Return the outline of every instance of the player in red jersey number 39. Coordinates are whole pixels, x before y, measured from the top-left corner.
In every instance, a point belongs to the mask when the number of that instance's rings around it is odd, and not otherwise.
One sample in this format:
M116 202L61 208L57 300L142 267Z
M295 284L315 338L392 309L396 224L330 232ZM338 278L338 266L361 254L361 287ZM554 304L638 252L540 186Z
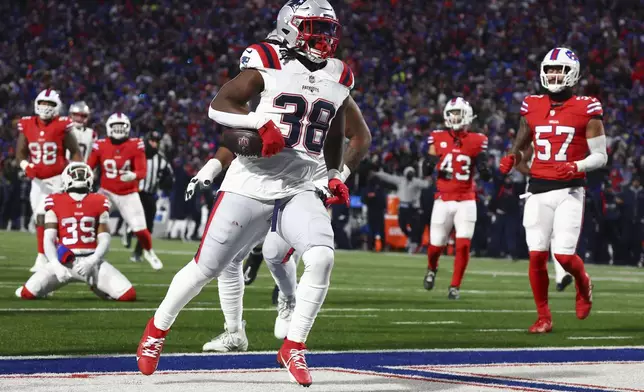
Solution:
M578 57L568 48L558 47L549 51L541 63L540 82L548 94L527 96L521 106L521 121L519 130L509 155L502 158L500 168L503 173L507 173L520 162L523 151L533 144L534 152L523 222L530 254L529 267L529 277L538 313L538 319L528 330L532 333L546 333L552 331L552 320L548 302L548 283L547 263L551 246L556 259L575 279L577 292L576 301L576 314L579 319L585 319L590 313L592 305L592 284L581 259L575 252L581 229L583 216L585 176L587 172L603 167L607 163L606 141L602 119L603 111L601 103L595 98L573 95L572 88L578 81L580 67Z

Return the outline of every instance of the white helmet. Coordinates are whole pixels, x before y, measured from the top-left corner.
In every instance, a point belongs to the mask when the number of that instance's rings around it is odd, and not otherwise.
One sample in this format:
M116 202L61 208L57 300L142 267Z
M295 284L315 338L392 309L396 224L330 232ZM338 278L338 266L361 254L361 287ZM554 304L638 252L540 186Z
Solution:
M49 120L59 115L62 104L60 98L59 93L51 89L47 89L40 92L36 98L34 102L34 111L38 117L39 117L43 120Z
M310 60L314 62L321 62L333 56L338 45L341 26L331 5L327 0L289 0L278 13L276 26L277 34L288 47L299 51Z
M564 47L557 47L548 52L541 63L540 76L542 86L552 93L556 93L561 91L566 87L572 87L579 81L580 64L578 58L572 50ZM555 80L551 83L548 78L547 67L562 67L562 74L558 74L554 78Z
M451 98L446 105L443 112L445 126L451 129L458 130L468 127L476 116L473 115L473 110L469 102L461 97Z
M74 103L70 105L69 110L69 115L75 125L79 126L83 126L87 124L88 118L89 118L90 110L87 104L83 101L79 101Z
M93 172L89 165L83 162L70 162L65 168L61 176L63 189L66 192L71 189L78 190L91 190L93 182Z
M118 140L126 139L129 137L131 126L129 118L125 114L118 112L111 115L108 119L106 123L106 127L107 137Z

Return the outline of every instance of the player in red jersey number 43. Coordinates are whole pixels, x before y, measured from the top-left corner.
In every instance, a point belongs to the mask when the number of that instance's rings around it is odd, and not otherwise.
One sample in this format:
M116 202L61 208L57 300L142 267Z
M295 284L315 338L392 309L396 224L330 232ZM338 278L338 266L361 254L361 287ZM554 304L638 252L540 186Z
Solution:
M477 213L474 183L474 169L476 168L483 180L490 180L490 174L487 164L487 151L488 139L485 135L468 131L474 117L471 105L461 97L450 99L444 109L444 121L447 129L433 131L428 140L429 150L425 165L426 174L431 173L436 165L438 166L436 200L432 211L430 227L430 244L428 248L428 269L423 282L425 289L432 290L435 282L439 258L445 247L452 229L456 229L456 247L453 276L448 292L448 299L459 299L461 283L469 260L472 236L475 228Z
M548 284L547 263L550 249L561 266L575 278L577 294L576 299L576 314L579 319L584 319L589 315L592 305L592 285L581 258L575 253L582 225L584 200L585 173L603 167L607 162L606 139L602 121L603 109L601 104L596 98L573 95L572 89L579 79L580 63L574 52L568 48L558 47L549 51L541 63L540 77L542 86L547 90L547 94L526 96L521 106L521 124L509 155L502 158L500 168L503 173L507 173L520 162L522 153L532 142L534 151L523 221L529 252L529 277L538 313L538 319L528 330L532 333L546 333L552 331L552 320L548 302Z

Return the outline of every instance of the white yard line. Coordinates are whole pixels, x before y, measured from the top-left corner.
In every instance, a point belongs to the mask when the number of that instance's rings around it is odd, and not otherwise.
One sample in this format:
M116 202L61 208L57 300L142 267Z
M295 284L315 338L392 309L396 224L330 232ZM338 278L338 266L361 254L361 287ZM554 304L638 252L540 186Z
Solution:
M630 336L573 336L571 337L567 337L568 340L618 340L631 339L634 337Z
M473 331L480 332L525 332L528 330L526 329L477 329Z
M317 316L319 319L319 317L328 318L375 318L379 316L374 314L356 315L340 315L326 314L322 313Z
M391 322L391 324L400 325L440 325L457 324L461 324L461 322L459 321L403 321L401 322Z

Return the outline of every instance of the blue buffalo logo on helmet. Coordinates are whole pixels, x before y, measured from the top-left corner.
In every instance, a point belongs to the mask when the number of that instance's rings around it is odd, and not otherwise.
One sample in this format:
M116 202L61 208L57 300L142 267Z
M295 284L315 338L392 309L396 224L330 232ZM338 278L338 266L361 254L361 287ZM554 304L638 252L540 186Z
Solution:
M570 50L567 50L565 53L568 58L574 61L578 62L579 60L576 55L575 53Z

